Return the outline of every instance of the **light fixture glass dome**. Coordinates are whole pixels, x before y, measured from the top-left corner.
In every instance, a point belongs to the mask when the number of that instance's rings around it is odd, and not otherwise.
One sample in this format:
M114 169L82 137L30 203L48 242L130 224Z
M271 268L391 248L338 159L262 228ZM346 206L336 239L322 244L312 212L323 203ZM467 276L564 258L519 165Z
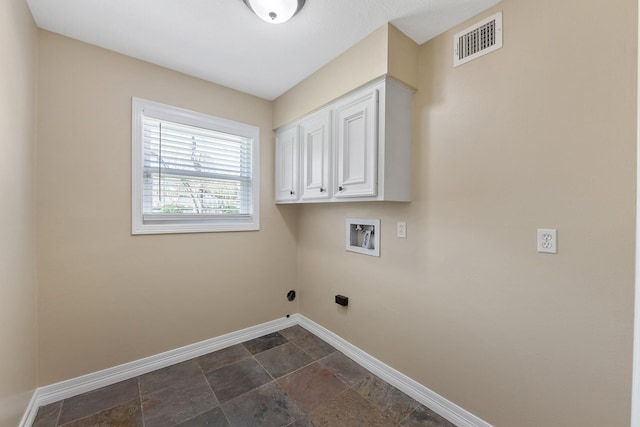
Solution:
M305 0L244 0L245 4L260 18L267 22L275 24L286 22L290 19L303 7Z

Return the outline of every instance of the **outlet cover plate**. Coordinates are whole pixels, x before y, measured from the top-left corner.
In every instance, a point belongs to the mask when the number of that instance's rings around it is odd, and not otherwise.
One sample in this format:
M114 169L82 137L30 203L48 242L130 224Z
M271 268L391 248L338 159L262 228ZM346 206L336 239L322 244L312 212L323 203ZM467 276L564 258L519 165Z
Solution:
M406 238L407 236L407 232L406 228L407 226L405 221L398 221L397 224L397 237L400 238Z
M557 254L557 233L556 229L537 229L537 251L540 253L548 253Z

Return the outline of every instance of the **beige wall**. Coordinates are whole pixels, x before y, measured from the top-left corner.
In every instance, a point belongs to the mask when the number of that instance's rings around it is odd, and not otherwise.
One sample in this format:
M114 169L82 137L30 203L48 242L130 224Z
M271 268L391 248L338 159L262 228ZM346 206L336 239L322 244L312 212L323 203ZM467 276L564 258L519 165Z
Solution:
M283 296L298 281L300 312L496 426L627 426L630 400L635 198L635 119L637 14L635 1L503 1L497 9L505 12L505 48L454 70L451 65L451 35L462 26L422 46L414 112L413 203L273 206L273 136L271 130L338 96L326 90L352 90L357 79L370 80L364 73L325 72L359 58L348 53L271 104L265 101L40 30L39 34L37 218L39 297L39 385L45 385L267 321L297 310ZM150 236L130 236L131 95L167 103L261 126L262 228L261 232ZM0 68L0 129L6 134L2 169L3 200L16 209L2 209L6 238L0 239L0 304L0 425L15 425L35 384L35 279L33 221L33 138L35 29L22 0L0 5L0 53L15 66ZM382 218L381 258L344 252L344 219L349 216ZM535 228L558 228L559 254L545 255L535 253ZM380 60L379 38L390 40L388 26L363 41L373 42L371 78L390 71ZM345 312L332 303L336 292L350 296L350 306ZM395 223L407 220L408 239L395 239ZM237 253L250 261L237 262Z
M343 94L387 73L389 25L384 25L365 38L314 74L291 89L274 101L274 107L273 128L277 128L292 121L309 112L322 106Z
M418 88L418 45L391 24L385 24L303 81L285 93L274 101L274 109L273 128L275 129L289 123L372 80L385 75L389 75L413 88Z
M0 57L2 61L0 68L0 150L0 223L2 227L0 234L0 426L14 426L18 424L26 408L36 384L36 289L35 254L35 98L36 84L37 30L25 2L21 0L0 1Z
M581 426L629 426L630 408L634 266L637 5L635 1L506 1L466 25L502 9L504 13L504 48L459 68L452 68L452 36L462 25L420 47L419 91L414 97L413 203L302 205L299 218L298 271L301 313L497 427ZM373 258L344 251L344 219L351 216L382 219L381 258ZM536 228L558 228L559 254L553 255L535 253ZM334 294L350 296L350 307L344 311L333 303ZM408 238L395 238L396 221L407 221ZM286 96L275 108L288 109Z
M297 208L274 206L272 103L41 30L39 45L37 224L38 228L40 385L49 384L231 332L296 312L298 307L285 299L287 290L295 287ZM259 126L261 134L261 231L255 232L131 236L131 100L132 95Z
M387 74L399 81L412 88L417 89L419 81L419 46L407 36L391 24L388 24L388 43Z

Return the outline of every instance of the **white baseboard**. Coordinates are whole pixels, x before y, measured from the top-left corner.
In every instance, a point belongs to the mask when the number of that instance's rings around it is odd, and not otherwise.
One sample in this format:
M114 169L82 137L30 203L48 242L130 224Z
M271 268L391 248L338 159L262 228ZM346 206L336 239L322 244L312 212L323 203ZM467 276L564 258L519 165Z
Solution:
M297 314L290 317L279 319L237 331L214 338L155 355L96 372L35 389L36 390L19 427L31 427L35 419L39 407L91 391L132 378L215 351L283 329L297 324Z
M0 403L0 413L12 411L17 407L21 407L27 400L28 402L27 407L19 424L19 426L31 426L34 420L37 413L38 407L35 400L36 394L35 390L24 394L20 396L16 399L10 399L10 402L5 402L4 405ZM4 420L0 419L0 424L2 424ZM7 410L5 412L5 406L6 404ZM13 408L12 409L8 409L9 407Z
M454 424L459 427L491 427L493 426L426 387L375 358L337 335L302 315L298 315L298 324L333 346L367 370L371 372Z
M302 315L294 314L287 318L279 319L148 357L89 374L36 389L19 427L31 427L35 419L39 407L97 389L206 354L298 324L316 335L346 355L366 369L400 390L443 417L460 427L492 427L491 425L437 394L431 390L392 368L335 334Z

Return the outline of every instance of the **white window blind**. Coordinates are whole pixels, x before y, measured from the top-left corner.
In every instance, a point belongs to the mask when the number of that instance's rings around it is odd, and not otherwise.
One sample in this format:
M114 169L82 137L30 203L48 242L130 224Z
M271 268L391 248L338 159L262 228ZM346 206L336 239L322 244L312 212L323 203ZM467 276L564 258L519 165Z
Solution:
M258 230L258 203L257 154L259 133L255 127L134 98L134 197L133 234L151 233Z
M146 117L144 117L144 216L164 216L168 219L189 215L209 216L224 215L250 215L252 206L252 169L252 141L248 138Z

